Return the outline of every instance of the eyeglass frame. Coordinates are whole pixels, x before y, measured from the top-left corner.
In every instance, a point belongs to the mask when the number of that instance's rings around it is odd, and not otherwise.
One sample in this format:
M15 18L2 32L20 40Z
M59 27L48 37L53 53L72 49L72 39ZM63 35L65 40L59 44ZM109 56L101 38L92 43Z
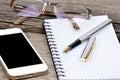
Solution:
M44 5L42 9L40 14L38 15L44 14L45 10L46 12L46 8L48 5L55 6L60 4L64 4L65 3L54 3L48 2L44 2L41 0L39 1L43 2L43 6ZM23 16L21 17L17 20L13 23L15 24L20 24L24 22L28 17L27 16ZM89 19L91 15L92 10L86 7L79 6L79 7L84 8L87 12L87 19ZM10 6L11 8L16 0L11 0ZM69 4L67 4L67 5L71 5ZM56 15L55 13L54 15ZM65 4L65 5L66 5L66 4Z

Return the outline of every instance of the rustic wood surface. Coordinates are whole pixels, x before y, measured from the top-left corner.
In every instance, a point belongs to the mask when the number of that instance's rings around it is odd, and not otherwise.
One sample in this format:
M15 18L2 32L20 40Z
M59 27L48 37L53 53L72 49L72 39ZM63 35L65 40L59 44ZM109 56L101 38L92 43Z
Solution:
M21 28L26 34L32 43L33 45L37 50L48 66L49 67L48 74L43 76L40 76L28 79L26 80L57 80L54 68L51 57L50 53L45 36L45 32L44 32L42 24L44 19L47 18L54 18L50 16L42 16L35 18L30 18L26 20L23 24L19 25L15 25L13 24L19 17L14 14L12 10L9 6L10 0L0 0L0 29L10 28L17 27ZM93 12L92 11L93 15L102 15L107 14L113 21L114 28L116 33L119 40L120 42L120 15L119 17L120 13L120 0L63 0L65 1L57 0L45 0L47 1L59 3L73 3L73 4L85 6L91 8ZM0 80L8 80L8 79L0 67Z

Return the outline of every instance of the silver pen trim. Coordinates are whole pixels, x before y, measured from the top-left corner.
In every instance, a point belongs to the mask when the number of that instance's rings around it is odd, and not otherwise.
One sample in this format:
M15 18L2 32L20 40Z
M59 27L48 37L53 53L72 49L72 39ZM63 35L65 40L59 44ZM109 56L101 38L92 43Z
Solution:
M83 41L89 38L90 38L90 36L99 30L111 23L112 21L113 20L109 19L105 21L100 24L96 27L89 31L78 39L82 40L80 41Z
M90 56L91 54L92 49L93 51L93 46L95 42L96 38L94 35L92 36L91 36L86 45L84 49L82 55L81 53L81 57L80 57L82 61L86 62Z

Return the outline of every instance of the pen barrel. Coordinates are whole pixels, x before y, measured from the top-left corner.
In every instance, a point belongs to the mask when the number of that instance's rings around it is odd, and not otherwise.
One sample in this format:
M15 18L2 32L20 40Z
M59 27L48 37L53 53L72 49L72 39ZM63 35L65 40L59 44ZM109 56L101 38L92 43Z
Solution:
M64 52L70 51L71 50L78 45L82 43L81 42L90 38L90 36L91 36L97 32L99 30L111 23L112 21L113 20L109 19L105 21L96 27L89 31L85 34L79 38L67 47L64 49Z
M81 40L77 39L77 40L73 42L73 43L68 46L70 49L71 50L78 45L81 44Z
M91 30L79 38L82 42L83 41L89 38L90 38L90 36L94 34L98 31L112 22L112 21L113 20L109 19L100 24L96 27Z

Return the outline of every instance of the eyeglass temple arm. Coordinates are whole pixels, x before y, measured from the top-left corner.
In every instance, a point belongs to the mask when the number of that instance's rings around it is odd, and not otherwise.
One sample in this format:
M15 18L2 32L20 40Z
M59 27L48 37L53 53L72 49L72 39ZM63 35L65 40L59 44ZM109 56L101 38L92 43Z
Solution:
M88 15L87 19L89 19L92 13L92 10L86 7L86 8L88 11Z
M92 10L88 8L86 8L88 11L89 16L91 13L92 15Z

